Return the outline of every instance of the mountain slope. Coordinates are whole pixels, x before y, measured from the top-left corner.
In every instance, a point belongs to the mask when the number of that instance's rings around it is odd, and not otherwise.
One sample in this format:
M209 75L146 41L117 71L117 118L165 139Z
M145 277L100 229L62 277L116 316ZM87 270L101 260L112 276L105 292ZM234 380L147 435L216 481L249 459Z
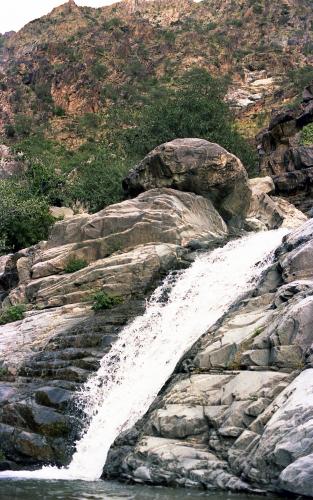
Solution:
M175 85L175 77L193 66L203 67L214 75L229 75L232 83L230 99L235 102L243 129L248 136L252 136L258 127L256 116L273 106L273 96L276 105L297 92L285 86L290 70L312 65L313 15L309 0L270 1L266 0L241 0L235 3L230 0L204 0L197 4L189 0L125 0L117 4L97 9L78 6L71 0L47 15L28 24L19 32L4 39L1 59L0 126L3 133L6 125L14 123L17 115L29 115L32 119L32 125L49 124L52 130L46 133L75 147L85 141L84 134L75 130L75 117L90 113L106 113L117 102L127 105L138 101L138 96L150 95L158 80L163 79L169 85Z

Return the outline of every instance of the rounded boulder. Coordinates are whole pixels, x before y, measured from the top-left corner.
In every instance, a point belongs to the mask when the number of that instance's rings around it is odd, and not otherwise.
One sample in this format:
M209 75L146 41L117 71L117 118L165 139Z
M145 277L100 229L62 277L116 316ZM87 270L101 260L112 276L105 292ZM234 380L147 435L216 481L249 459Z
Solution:
M239 159L217 144L202 139L188 138L186 139L178 139L162 144L149 153L140 163L131 170L123 182L124 189L129 196L136 196L140 193L155 188L168 187L178 190L196 193L210 199L225 220L229 222L234 222L245 217L249 208L251 192L248 182L247 172Z

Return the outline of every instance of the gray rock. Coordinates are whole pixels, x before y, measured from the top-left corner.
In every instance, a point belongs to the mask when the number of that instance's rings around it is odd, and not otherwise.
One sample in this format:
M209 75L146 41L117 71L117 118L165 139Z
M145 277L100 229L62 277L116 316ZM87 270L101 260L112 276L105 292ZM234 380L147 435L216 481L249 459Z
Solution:
M309 497L313 497L313 454L311 454L298 459L294 462L286 467L281 473L279 477L279 484L281 488L287 491L300 495L304 495Z
M159 146L146 156L128 175L123 182L126 192L133 196L141 192L158 187L169 187L184 191L193 192L210 198L223 217L227 220L244 217L248 210L251 193L248 185L246 172L239 159L219 146L201 139L177 139Z

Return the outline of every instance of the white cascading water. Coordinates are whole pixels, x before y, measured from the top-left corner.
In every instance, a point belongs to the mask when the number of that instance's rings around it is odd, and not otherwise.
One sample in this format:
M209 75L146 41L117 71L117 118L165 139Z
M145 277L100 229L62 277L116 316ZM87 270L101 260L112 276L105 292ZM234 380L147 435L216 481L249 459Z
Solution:
M257 282L261 274L272 261L274 251L288 231L282 230L256 233L231 242L222 248L200 255L188 269L179 273L175 280L171 274L155 292L147 304L145 313L123 329L111 350L102 360L100 368L84 385L80 395L89 423L77 445L70 465L65 468L45 467L38 471L2 472L0 477L83 480L92 481L100 478L110 446L121 432L130 428L144 415L164 384L173 372L177 363L198 338L226 312L232 304L249 291Z

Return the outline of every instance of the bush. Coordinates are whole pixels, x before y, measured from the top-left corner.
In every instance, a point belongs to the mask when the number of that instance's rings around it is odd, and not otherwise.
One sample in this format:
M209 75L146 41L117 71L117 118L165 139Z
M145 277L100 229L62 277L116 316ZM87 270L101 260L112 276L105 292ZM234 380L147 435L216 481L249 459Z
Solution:
M106 293L107 292L100 291L94 295L92 309L95 311L110 309L117 305L121 304L123 301L122 297L116 296L111 296Z
M64 269L64 272L67 273L73 273L87 267L88 264L86 260L84 259L79 259L74 257L69 260Z
M86 146L80 153L80 160L74 176L68 182L66 189L66 194L67 198L73 204L78 201L87 207L89 211L96 212L111 204L119 202L123 199L122 180L128 171L128 167L124 160L115 157L103 146L95 144L89 144L89 152Z
M303 89L313 81L313 67L312 65L308 65L301 68L299 68L289 71L288 76L294 89L298 92L302 92Z
M313 123L309 124L302 129L300 136L300 141L302 145L308 146L312 146L313 144Z
M175 88L164 87L162 92L152 100L141 106L140 111L134 116L133 121L128 128L121 130L119 139L125 144L126 153L135 160L141 158L158 145L176 138L196 137L205 139L211 142L216 142L240 158L250 172L253 172L257 162L255 151L239 133L236 128L233 120L233 116L228 106L223 100L227 89L227 80L214 78L206 71L202 69L192 69L176 81Z
M53 114L56 116L62 117L66 115L66 113L64 109L60 106L55 106L53 110Z
M0 240L2 243L2 248L0 248L0 253L4 253L8 251L17 251L23 248L33 245L39 241L47 238L49 229L54 220L49 211L49 206L46 201L42 198L34 196L29 192L26 185L13 179L0 180Z
M25 310L26 312L26 307L23 305L16 305L14 306L10 306L3 310L0 314L0 325L5 325L5 324L21 320L24 318Z
M106 77L108 73L107 67L105 65L98 62L96 62L92 67L92 73L94 77L98 79L102 79Z

